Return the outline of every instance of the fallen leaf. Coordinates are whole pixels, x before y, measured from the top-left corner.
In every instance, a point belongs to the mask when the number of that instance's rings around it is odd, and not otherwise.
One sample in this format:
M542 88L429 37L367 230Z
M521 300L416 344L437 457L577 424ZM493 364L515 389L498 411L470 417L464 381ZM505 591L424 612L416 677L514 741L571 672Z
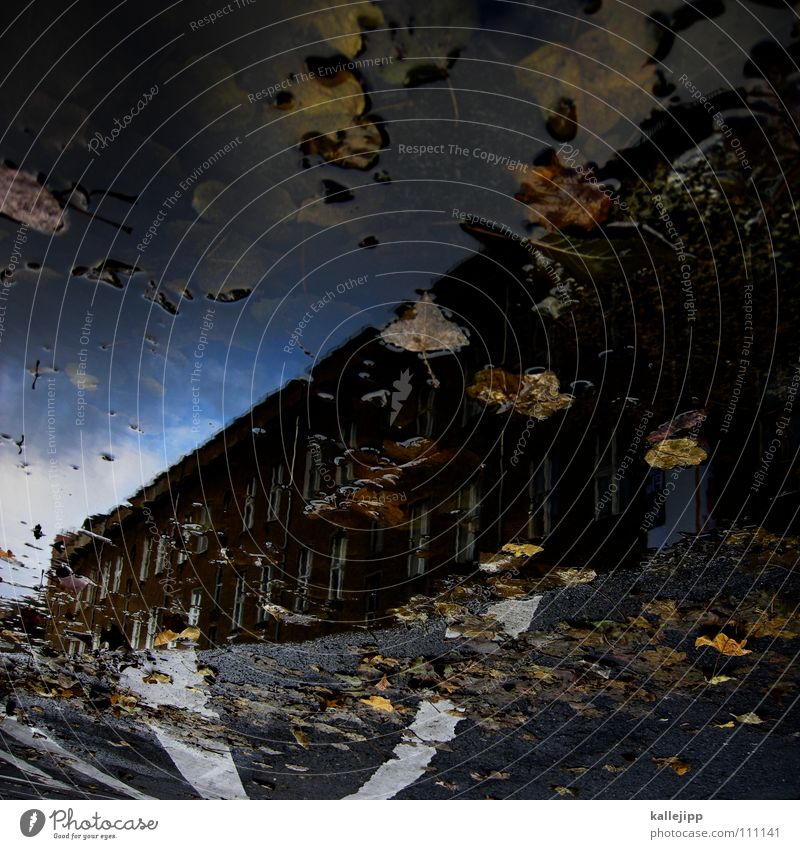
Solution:
M712 727L719 729L726 729L735 727L735 723L733 721L729 721L724 723L712 723Z
M739 715L731 714L738 722L743 724L754 725L762 724L764 722L755 712L747 712Z
M0 213L39 232L47 234L63 233L66 229L66 214L52 193L39 183L35 176L0 163Z
M492 770L486 774L482 774L476 771L471 772L470 774L473 779L477 781L496 780L508 780L512 775L508 772L501 772L496 770Z
M156 684L158 683L171 684L173 680L170 675L155 671L154 671L143 677L143 682L147 684Z
M386 675L384 674L378 683L375 684L375 688L381 691L384 691L390 687L390 684Z
M602 766L603 770L616 774L625 772L627 768L624 766L617 766L607 763Z
M573 586L588 583L592 581L597 577L597 572L591 569L577 568L568 567L570 568L558 568L553 570L549 574L555 577L566 586Z
M329 0L315 0L314 7L313 24L322 36L339 52L352 59L364 50L362 30L383 26L385 22L381 9L369 2L358 2L347 5L339 5L331 8Z
M566 786L554 785L550 789L554 792L563 797L576 797L577 795L576 791Z
M500 549L504 552L513 554L516 557L531 557L543 551L544 549L538 545L530 544L523 544L507 543Z
M424 292L419 300L399 318L391 323L381 331L381 337L387 343L409 351L421 353L446 350L455 351L469 344L469 340L459 326L445 317L442 311L432 300L428 293Z
M307 772L309 768L302 766L288 763L284 765L289 770L297 772Z
M707 683L710 685L718 685L730 681L736 680L734 677L723 674L719 674L707 679Z
M676 756L670 756L672 757L653 758L654 763L662 767L667 766L671 768L680 776L687 774L691 769L691 765Z
M556 155L552 164L533 169L531 175L521 182L520 190L514 197L529 207L529 216L534 223L538 223L551 231L557 231L570 226L579 227L589 232L607 219L612 205L610 198L594 183L590 182L576 170L564 167Z
M390 700L381 696L374 695L367 698L362 698L359 701L367 705L377 711L383 711L389 713L394 712L394 708Z
M306 733L300 728L292 727L290 730L295 739L303 748L307 750L310 748L310 744L309 739Z
M645 460L651 467L668 470L676 467L697 465L707 459L707 452L699 446L696 440L692 438L677 438L662 441L645 454Z
M157 634L153 643L154 647L159 647L164 646L178 639L180 634L168 629Z
M694 410L680 414L669 421L663 424L646 436L646 440L650 445L667 439L682 431L690 430L701 424L707 417L706 411L702 409L700 410Z
M121 748L126 747L130 747L130 743L126 741L121 741L117 742L113 741L110 741L110 745L113 747Z
M703 636L698 637L695 642L695 647L709 646L716 649L726 656L743 656L752 652L744 647L747 642L746 638L740 642L720 632L713 640L707 637Z
M479 23L477 4L474 0L436 0L435 3L413 4L408 7L408 25L397 27L392 33L392 46L396 57L393 62L379 66L378 72L389 83L411 87L446 78L462 49Z
M473 384L466 389L467 394L488 406L496 406L498 414L511 410L521 415L539 420L547 419L556 412L568 408L574 400L572 395L559 393L559 380L553 371L547 370L542 373L514 375L501 368L489 367L478 372L475 376Z
M657 67L650 58L658 45L659 31L657 24L636 9L615 0L605 0L597 11L588 18L578 13L570 30L571 38L566 45L550 42L544 44L519 63L518 78L542 106L543 118L549 119L563 98L568 98L574 105L574 120L588 137L582 147L590 150L592 138L602 138L620 119L636 123L649 115L652 108L651 92L657 80Z

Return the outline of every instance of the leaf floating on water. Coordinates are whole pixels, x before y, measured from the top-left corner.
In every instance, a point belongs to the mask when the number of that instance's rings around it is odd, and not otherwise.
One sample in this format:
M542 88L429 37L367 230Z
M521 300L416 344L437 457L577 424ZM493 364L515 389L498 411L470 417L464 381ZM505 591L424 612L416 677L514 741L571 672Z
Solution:
M713 640L705 636L698 637L695 642L695 647L709 646L715 648L721 653L727 656L743 656L752 652L744 647L748 641L745 639L740 642L720 632Z
M374 695L367 698L362 698L359 701L367 705L374 710L390 713L394 712L394 708L390 700L381 696Z
M702 409L700 410L694 410L680 414L668 422L662 424L655 430L646 436L646 440L650 445L667 439L682 431L690 430L701 424L707 417L706 411Z
M397 58L392 62L379 67L379 73L388 83L412 87L447 78L451 68L471 36L471 30L480 24L476 0L436 0L436 2L417 4L413 9L409 8L408 26L396 28L392 34L394 51Z
M64 211L52 193L39 183L35 176L0 163L0 213L41 233L52 234L65 232L67 225Z
M657 66L650 58L658 45L659 29L656 23L636 9L612 0L607 0L584 26L579 17L571 31L580 33L566 45L546 43L520 62L517 74L520 81L543 107L543 117L548 120L563 98L571 99L575 108L574 119L580 128L600 136L608 132L618 121L627 119L635 123L650 114L652 107L651 91L657 80Z
M559 382L555 373L549 370L535 374L514 375L501 368L490 367L475 374L474 383L465 390L469 396L489 406L497 406L497 412L502 413L511 410L522 415L540 420L545 420L558 411L568 408L574 400L573 396L559 392Z
M339 52L352 59L364 50L363 30L383 26L385 22L382 10L369 1L331 7L330 0L317 0L314 4L315 13L313 17L313 24L322 36Z
M711 677L707 679L707 683L712 686L736 680L733 676L729 676L724 674L719 674Z
M408 310L398 319L392 322L380 332L381 337L386 343L405 350L421 354L431 375L434 386L438 387L439 383L433 374L425 356L426 352L445 351L457 351L469 344L469 340L463 330L455 323L447 319L442 311L425 291L417 303Z
M533 169L532 175L521 183L521 187L515 198L529 206L531 220L551 231L556 231L568 227L577 227L590 231L607 219L612 205L611 201L596 184L590 182L576 170L564 167L556 156L553 164Z
M724 723L712 723L713 727L719 729L727 729L736 727L734 721L729 721Z
M662 441L646 453L645 460L651 467L666 470L682 466L692 466L697 465L707 459L707 452L699 446L696 440L692 438L677 438Z
M682 776L691 771L691 765L676 756L672 756L670 757L653 758L654 763L662 767L668 766L674 770L678 776Z
M756 725L761 724L765 721L759 717L755 712L747 712L739 715L731 714L739 723L750 725Z

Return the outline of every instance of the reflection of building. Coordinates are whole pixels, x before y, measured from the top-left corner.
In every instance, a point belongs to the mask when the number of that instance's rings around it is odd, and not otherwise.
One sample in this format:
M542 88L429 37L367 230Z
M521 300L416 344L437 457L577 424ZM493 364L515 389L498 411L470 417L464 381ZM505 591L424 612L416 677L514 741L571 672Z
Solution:
M291 639L313 636L344 624L370 626L415 592L430 590L433 578L474 567L480 557L511 541L544 541L542 560L604 569L638 558L644 545L658 546L709 526L710 499L724 496L726 463L744 449L733 436L711 479L708 464L677 471L651 471L642 461L645 434L675 414L679 401L666 390L656 409L637 399L658 396L653 384L680 387L680 381L666 369L657 375L632 356L625 327L599 324L605 313L582 294L578 331L568 320L545 320L525 303L515 279L500 287L495 261L478 254L436 284L436 298L470 334L470 343L458 352L428 359L440 385L435 388L420 356L387 348L373 329L364 332L318 362L309 380L297 380L271 395L111 513L86 520L94 536L76 535L55 558L96 582L75 604L62 593L51 593L53 639L69 642L68 650L104 642L149 647L158 633L198 626L203 646L233 639ZM465 394L465 387L488 362L514 372L551 367L577 399L568 411L531 424L515 412L498 413ZM464 286L462 280L493 280L492 287ZM702 433L713 435L714 410ZM536 285L553 285L544 272Z

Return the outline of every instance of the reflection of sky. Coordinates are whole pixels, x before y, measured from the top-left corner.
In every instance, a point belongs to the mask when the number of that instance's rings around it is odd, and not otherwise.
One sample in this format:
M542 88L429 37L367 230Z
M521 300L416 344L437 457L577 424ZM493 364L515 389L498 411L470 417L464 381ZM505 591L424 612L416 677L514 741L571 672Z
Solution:
M297 148L298 128L264 103L250 104L247 95L302 69L306 56L332 52L303 13L311 4L278 1L251 5L196 33L187 23L218 7L210 1L160 10L151 20L129 3L104 19L95 8L72 8L54 27L42 29L43 3L21 13L4 48L12 76L0 91L2 156L32 173L48 173L48 187L65 191L78 181L88 192L108 189L130 198L91 196L94 212L132 228L131 234L71 211L68 232L52 239L29 230L15 284L10 290L0 356L0 430L12 438L0 440L0 544L39 570L47 562L52 534L116 504L281 383L306 371L312 359L298 347L284 353L294 328L320 296L348 278L369 275L369 283L339 295L309 322L300 341L306 350L317 356L369 325L381 326L394 308L479 246L456 225L452 209L478 213L525 234L525 214L513 197L520 177L473 156L400 156L398 144L453 143L530 163L550 140L532 90L524 89L506 60L520 61L536 47L526 32L566 34L558 14L513 4L480 3L484 24L496 34L477 33L446 81L408 89L386 86L373 71L362 71L373 114L385 120L390 146L374 169L359 171L304 161ZM743 57L720 49L720 78L691 52L714 30L707 24L685 31L670 58L708 92L739 76ZM87 141L97 132L105 133L155 83L160 93L98 158L87 153ZM91 267L106 256L141 268L119 288L70 274L76 266ZM164 204L203 162L237 137L241 141L181 193L143 252L136 249ZM198 380L201 415L193 432L191 379L207 307L215 310ZM636 125L656 102L615 135L602 140L579 137L574 144L593 146L599 161L624 140L637 137ZM345 203L324 203L323 179L348 187L355 198ZM17 224L0 219L0 265L11 255ZM207 294L249 288L252 295L234 303L211 303ZM79 367L85 359L85 419L77 427ZM146 297L161 294L180 311L177 318ZM774 32L780 11L758 7ZM88 310L93 314L92 331L84 345L82 330ZM41 377L32 391L30 370L39 359ZM367 235L381 242L375 250L358 247ZM36 542L30 529L38 522L47 535ZM55 416L48 430L48 389ZM576 13L573 2L549 4ZM285 14L294 23L270 27ZM490 60L491 75L476 59ZM13 444L24 433L23 453ZM64 7L53 2L53 19Z

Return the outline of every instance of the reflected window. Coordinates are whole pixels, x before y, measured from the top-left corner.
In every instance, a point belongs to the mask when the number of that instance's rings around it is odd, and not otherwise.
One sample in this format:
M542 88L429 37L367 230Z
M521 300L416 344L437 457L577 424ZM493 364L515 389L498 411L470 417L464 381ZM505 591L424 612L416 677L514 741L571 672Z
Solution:
M141 638L141 621L137 618L133 619L131 624L130 645L133 650L137 650L141 647L139 645Z
M475 560L476 537L479 525L479 489L477 483L472 483L460 490L457 497L458 519L456 529L456 561L461 562L471 562Z
M532 461L529 468L528 495L528 537L540 538L549 534L552 528L553 506L553 462L549 455L538 461Z
M321 474L320 469L322 461L322 455L320 446L314 442L309 448L306 455L306 462L304 488L304 498L316 498L321 487Z
M280 518L281 503L283 495L285 482L285 467L281 464L277 464L272 468L268 506L268 521L276 520Z
M158 575L164 572L167 567L169 560L170 549L169 542L165 537L160 537L157 546L155 570L155 574Z
M154 608L150 611L147 622L146 641L145 647L152 650L157 630L157 617L158 619L157 609Z
M255 501L257 486L257 480L254 476L246 491L246 495L243 512L243 532L253 529L255 521Z
M205 553L208 549L209 542L207 534L202 534L197 536L195 542L195 554L201 554Z
M148 536L144 542L139 573L139 580L142 582L146 581L149 575L150 560L152 547L152 537Z
M297 590L294 607L296 612L303 613L307 613L309 606L309 587L312 569L312 552L308 549L303 549L300 553L298 565Z
M344 596L344 588L347 542L347 538L343 535L339 535L334 538L332 543L328 598L331 600L341 600Z
M416 428L419 435L430 437L433 432L434 423L435 391L429 388L421 391L419 399L416 423Z
M202 603L202 589L196 589L191 592L189 611L188 609L188 626L197 626L199 622L200 618Z
M224 567L220 566L217 570L215 582L214 599L214 604L220 607L224 582Z
M607 441L603 441L599 435L596 442L595 504L595 519L603 519L621 513L623 502L622 494L623 484L622 476L617 474L617 436L613 433Z
M101 571L100 576L101 580L100 585L100 594L99 596L100 600L104 600L108 596L110 575L110 564L108 563L101 567Z
M365 581L366 599L365 621L370 624L376 620L379 608L378 603L379 601L380 573L374 573L367 576Z
M243 624L244 618L246 587L244 577L238 577L236 584L232 616L232 628L241 628Z
M408 577L422 576L426 570L426 557L423 556L430 537L430 517L427 507L427 502L420 502L412 507L409 522L409 543L408 566Z
M262 603L270 603L272 598L274 575L274 567L272 563L268 563L261 565L261 599ZM266 614L265 610L260 614L262 621Z

